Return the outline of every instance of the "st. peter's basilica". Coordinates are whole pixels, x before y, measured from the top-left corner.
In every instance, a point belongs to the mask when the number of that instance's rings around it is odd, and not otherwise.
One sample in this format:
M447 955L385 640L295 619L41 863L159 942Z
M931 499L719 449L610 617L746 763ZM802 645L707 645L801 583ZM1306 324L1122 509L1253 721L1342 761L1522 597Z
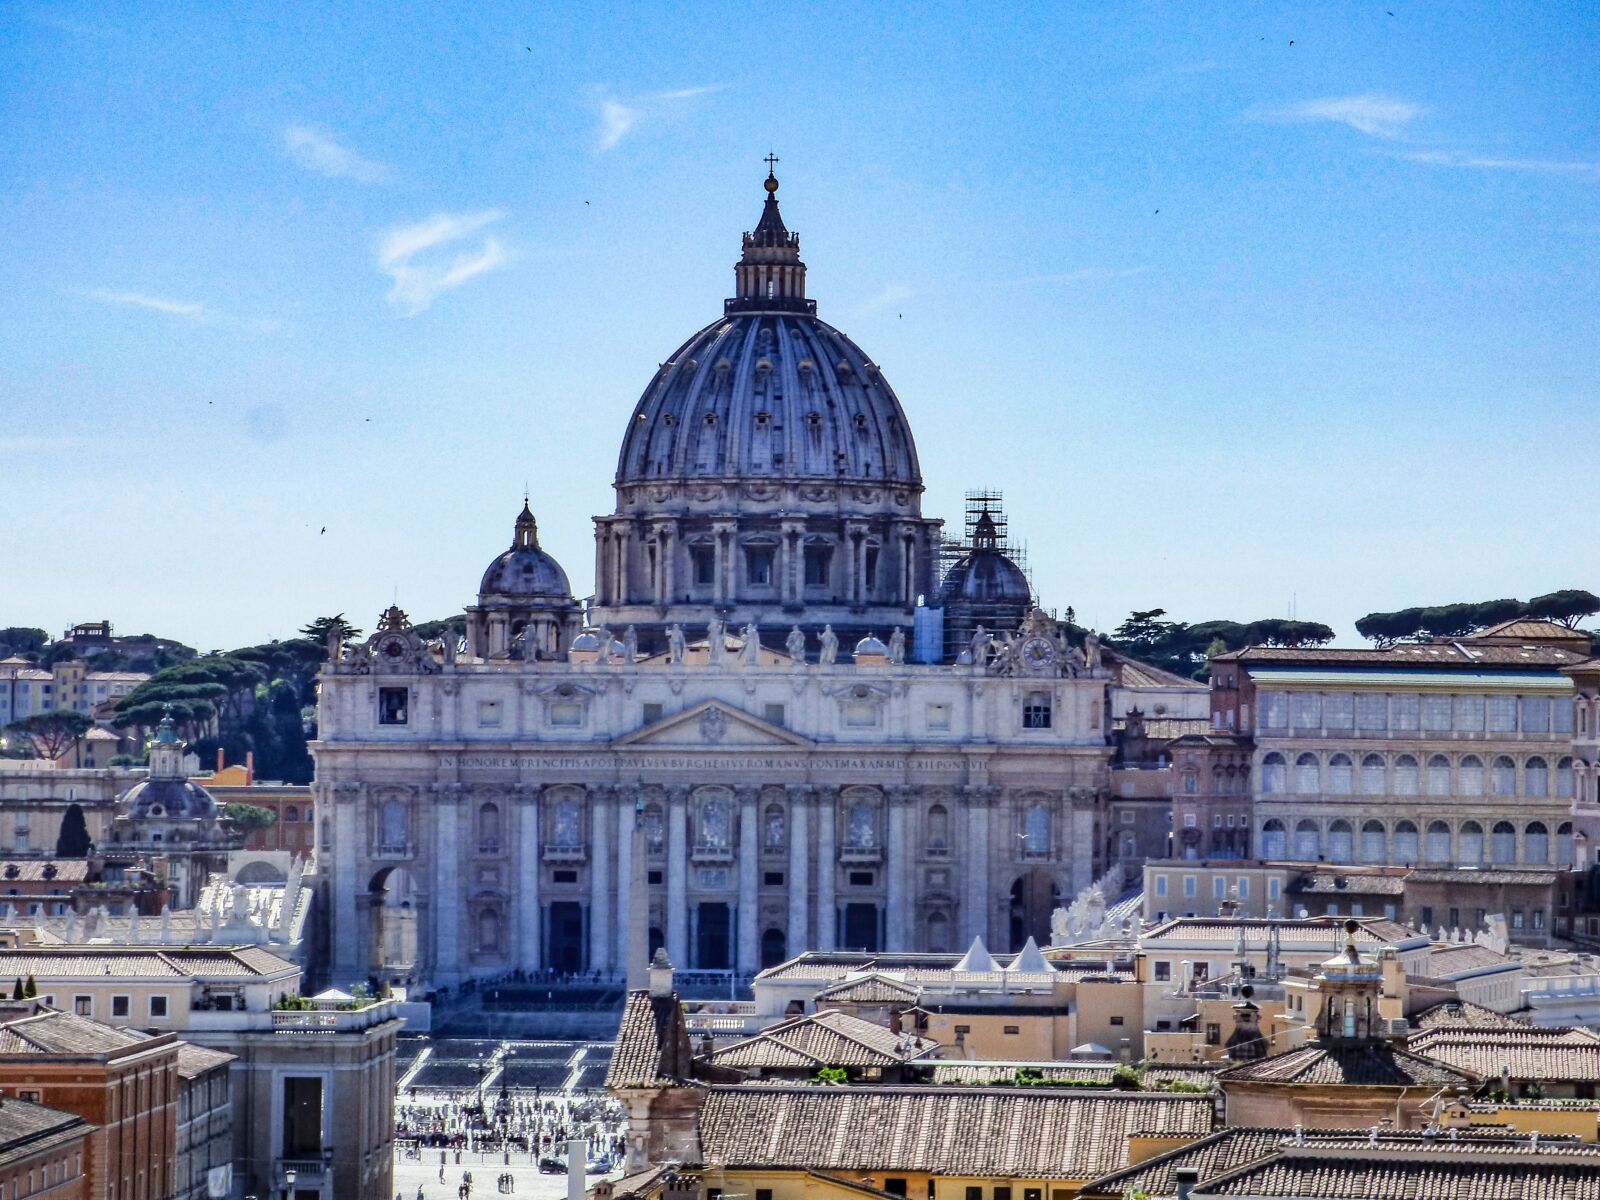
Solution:
M1002 950L1048 934L1051 909L1103 872L1116 844L1105 824L1117 679L1093 638L1074 647L1035 600L986 510L969 529L959 557L941 567L941 523L922 513L923 483L909 420L878 366L844 334L817 318L796 236L785 228L770 172L760 222L743 239L733 299L661 365L622 430L613 513L595 518L595 592L586 609L561 566L541 550L532 511L516 517L510 546L486 568L464 639L423 640L396 607L362 645L332 645L322 681L315 755L322 855L331 883L332 968L336 979L405 977L436 986L520 970L620 974L660 945L682 969L749 973L804 949L952 950L978 936Z

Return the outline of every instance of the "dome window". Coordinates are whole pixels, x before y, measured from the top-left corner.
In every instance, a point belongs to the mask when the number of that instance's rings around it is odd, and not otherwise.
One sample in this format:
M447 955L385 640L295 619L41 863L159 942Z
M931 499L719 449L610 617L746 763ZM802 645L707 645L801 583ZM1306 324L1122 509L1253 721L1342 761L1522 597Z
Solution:
M857 413L854 418L854 424L857 431L860 435L865 436L868 431L868 420L865 414L861 413Z
M755 422L758 428L767 428L771 422L771 417L770 413L764 412L759 412L755 414Z
M717 423L717 418L715 413L711 412L706 412L703 418L704 424L708 427L715 427Z
M822 422L821 414L814 411L806 414L805 418L806 424L808 429L814 432L820 430Z
M665 426L672 427L675 423L675 419L671 412L663 415L662 419Z

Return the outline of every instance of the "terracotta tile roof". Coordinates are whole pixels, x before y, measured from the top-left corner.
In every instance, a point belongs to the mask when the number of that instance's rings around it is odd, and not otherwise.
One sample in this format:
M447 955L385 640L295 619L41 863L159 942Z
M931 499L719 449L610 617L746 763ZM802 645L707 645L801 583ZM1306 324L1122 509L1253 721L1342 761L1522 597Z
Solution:
M51 882L56 883L83 882L87 876L88 863L86 859L20 859L16 860L0 860L0 883L23 882Z
M51 1010L44 1011L11 1021L0 1027L0 1055L77 1054L98 1055L122 1050L149 1040L150 1036L122 1029L73 1014Z
M1088 1179L1126 1165L1126 1136L1131 1131L1152 1130L1197 1136L1211 1131L1213 1105L1209 1096L1042 1089L957 1089L796 1086L782 1087L713 1086L700 1116L703 1161L723 1167L769 1167L837 1171L901 1172L991 1178Z
M875 973L858 978L849 979L819 991L816 996L818 1003L831 1002L865 1004L889 1004L915 1001L919 994L918 988L883 975Z
M608 1089L653 1087L686 1080L692 1072L687 1031L677 996L655 997L645 990L635 990L628 994L611 1060L608 1067L604 1085Z
M1053 1082L1080 1081L1091 1086L1105 1086L1122 1064L1103 1061L1024 1061L966 1060L926 1064L932 1083L940 1085L993 1085L1012 1081L1019 1069L1038 1074L1040 1078ZM1213 1088L1217 1072L1207 1066L1157 1063L1144 1067L1141 1072L1147 1089L1157 1091L1161 1084L1176 1082Z
M1554 641L1576 644L1585 650L1589 644L1589 636L1580 630L1568 628L1556 622L1534 619L1514 618L1481 630L1464 640L1474 643L1490 639L1519 639L1523 641Z
M1284 664L1308 664L1384 668L1432 666L1448 669L1475 669L1485 667L1559 667L1578 662L1589 656L1587 652L1554 647L1495 644L1478 644L1462 639L1460 643L1403 643L1384 649L1293 648L1252 647L1217 656L1217 660L1243 662L1246 666Z
M1143 933L1140 940L1144 947L1157 946L1162 940L1185 941L1208 939L1233 947L1241 928L1251 945L1259 944L1276 926L1287 950L1303 945L1326 946L1331 950L1342 948L1346 938L1344 926L1349 917L1328 916L1302 919L1221 918L1203 917L1170 919ZM1364 919L1356 935L1356 942L1362 946L1395 944L1424 937L1419 931L1386 919Z
M1417 1015L1413 1020L1413 1025L1421 1031L1436 1028L1477 1027L1521 1029L1530 1027L1528 1023L1471 1002L1463 1001L1450 1001L1432 1007Z
M1600 1200L1600 1148L1588 1144L1512 1142L1440 1139L1420 1145L1413 1141L1373 1144L1364 1138L1341 1141L1310 1139L1303 1145L1284 1146L1273 1156L1201 1182L1192 1194L1195 1200L1229 1196L1305 1200L1374 1200L1385 1197L1403 1197L1407 1200L1459 1200L1464 1195L1486 1200Z
M915 986L919 983L948 982L955 980L985 981L985 973L954 971L963 953L921 953L899 952L877 953L830 951L808 951L798 956L760 972L756 978L761 981L794 982L814 980L829 986L847 977L867 973L887 975L906 985ZM994 953L992 957L997 965L1004 968L1016 955ZM1016 983L1016 975L1003 976L997 971L986 976L996 984L1005 979Z
M180 1041L178 1045L177 1069L180 1076L187 1079L196 1078L235 1060L237 1056L227 1052L186 1042Z
M1336 1043L1317 1042L1223 1071L1220 1076L1225 1086L1231 1082L1280 1084L1409 1087L1468 1086L1478 1081L1472 1075L1411 1051L1380 1042Z
M1600 1036L1580 1028L1498 1028L1482 1026L1471 1028L1436 1027L1413 1035L1407 1042L1409 1050L1485 1078L1498 1077L1506 1067L1513 1081L1539 1080L1592 1083L1600 1079Z
M1157 1197L1175 1196L1177 1191L1176 1170L1182 1167L1197 1168L1203 1181L1272 1154L1284 1140L1294 1136L1293 1131L1286 1129L1238 1127L1220 1130L1206 1137L1092 1181L1079 1193L1084 1198L1107 1196L1121 1200L1130 1192Z
M1435 947L1430 952L1426 974L1436 978L1446 978L1452 975L1492 967L1516 965L1516 959L1475 943L1459 944Z
M0 1105L0 1168L45 1152L57 1146L68 1145L86 1136L94 1127L76 1114L7 1096Z
M782 1069L834 1067L891 1067L939 1053L939 1044L906 1034L896 1034L882 1026L838 1011L828 1010L783 1021L746 1040L738 1041L716 1051L710 1058L715 1065L737 1069Z
M1306 873L1291 880L1286 889L1289 893L1310 894L1404 895L1406 879L1396 876L1330 870Z
M182 949L169 947L39 946L0 950L0 978L33 975L37 978L107 977L164 979L273 976L298 970L293 964L260 947Z

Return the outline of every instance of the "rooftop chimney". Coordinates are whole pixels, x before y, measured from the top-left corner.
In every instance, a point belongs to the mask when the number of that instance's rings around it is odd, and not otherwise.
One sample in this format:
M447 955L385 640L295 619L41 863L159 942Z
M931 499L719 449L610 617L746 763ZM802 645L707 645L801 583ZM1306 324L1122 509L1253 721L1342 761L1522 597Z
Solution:
M1174 1168L1174 1179L1176 1187L1176 1200L1189 1200L1192 1191L1199 1181L1199 1168L1186 1166Z

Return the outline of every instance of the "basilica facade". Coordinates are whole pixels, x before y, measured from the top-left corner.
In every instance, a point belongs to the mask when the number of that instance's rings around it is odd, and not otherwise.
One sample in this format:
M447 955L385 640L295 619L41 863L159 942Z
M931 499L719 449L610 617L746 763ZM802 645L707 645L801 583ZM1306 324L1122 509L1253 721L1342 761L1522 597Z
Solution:
M321 682L316 781L321 859L329 880L334 978L405 978L434 987L518 970L623 975L660 946L680 969L749 973L805 949L954 950L976 936L1001 949L1048 937L1050 911L1106 868L1112 678L1095 642L1071 646L990 535L940 579L938 522L921 514L922 480L909 422L880 370L848 338L819 319L770 174L760 223L744 236L734 298L660 367L623 429L613 513L596 518L596 591L585 612L562 568L541 549L530 509L516 518L511 545L487 569L463 639L423 640L396 607L363 644L331 644ZM998 629L974 616L1009 613Z

